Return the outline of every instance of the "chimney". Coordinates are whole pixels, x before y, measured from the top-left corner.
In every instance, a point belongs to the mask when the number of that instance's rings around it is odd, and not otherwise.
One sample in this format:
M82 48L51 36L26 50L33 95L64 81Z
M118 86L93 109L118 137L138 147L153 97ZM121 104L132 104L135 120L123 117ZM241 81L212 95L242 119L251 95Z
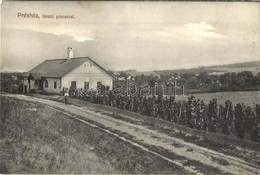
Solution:
M72 47L68 47L67 50L67 58L69 59L73 58L73 52Z

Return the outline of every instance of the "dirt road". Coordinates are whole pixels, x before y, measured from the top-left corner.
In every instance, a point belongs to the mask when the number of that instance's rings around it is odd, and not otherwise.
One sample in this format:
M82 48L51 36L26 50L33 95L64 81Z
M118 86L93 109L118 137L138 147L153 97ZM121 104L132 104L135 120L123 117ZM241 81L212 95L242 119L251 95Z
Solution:
M67 115L94 127L98 127L104 131L109 133L139 148L143 149L179 166L184 167L187 172L199 174L204 174L215 173L220 174L224 173L233 174L260 174L260 166L234 156L229 156L213 150L187 142L182 139L165 134L152 129L146 126L135 124L133 122L129 122L111 117L113 113L96 109L87 106L81 107L70 105L65 105L65 104L49 100L32 97L30 96L5 94L4 96L7 96L19 99L46 105ZM137 123L138 123L138 119L131 119Z

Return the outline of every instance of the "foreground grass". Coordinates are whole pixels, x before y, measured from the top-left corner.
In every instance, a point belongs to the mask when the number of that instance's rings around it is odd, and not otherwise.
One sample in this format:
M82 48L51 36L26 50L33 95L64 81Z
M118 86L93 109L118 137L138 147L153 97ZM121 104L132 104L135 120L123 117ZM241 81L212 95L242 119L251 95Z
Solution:
M0 155L1 159L0 164L0 173L77 173L75 174L86 173L90 174L97 173L101 174L108 173L167 173L186 173L183 168L179 167L126 143L115 137L103 132L96 128L92 128L61 113L39 104L34 104L5 97L1 97L1 127Z

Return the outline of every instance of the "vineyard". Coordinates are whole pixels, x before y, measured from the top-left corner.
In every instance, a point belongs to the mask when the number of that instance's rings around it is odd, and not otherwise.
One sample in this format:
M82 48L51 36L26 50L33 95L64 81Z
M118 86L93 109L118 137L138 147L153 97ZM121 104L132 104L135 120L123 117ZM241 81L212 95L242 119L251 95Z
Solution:
M166 99L161 96L156 97L132 96L123 96L125 95L118 96L114 95L111 90L107 95L102 95L93 91L86 91L78 89L70 92L70 97L87 101L96 104L107 105L113 107L138 113L146 116L159 118L195 129L218 133L258 142L260 141L260 105L258 104L254 105L253 107L247 106L243 103L239 103L235 105L230 101L226 101L224 105L218 105L217 99L212 99L209 103L205 103L203 100L197 99L193 96L190 96L187 101L181 100L178 101L173 98Z

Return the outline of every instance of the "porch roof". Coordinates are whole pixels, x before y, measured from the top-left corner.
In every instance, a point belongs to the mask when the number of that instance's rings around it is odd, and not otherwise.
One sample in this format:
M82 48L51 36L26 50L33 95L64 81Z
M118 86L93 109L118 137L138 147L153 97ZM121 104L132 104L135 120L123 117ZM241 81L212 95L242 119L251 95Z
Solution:
M33 79L36 80L41 80L42 78L41 74L39 73L30 73L29 78L31 75Z

